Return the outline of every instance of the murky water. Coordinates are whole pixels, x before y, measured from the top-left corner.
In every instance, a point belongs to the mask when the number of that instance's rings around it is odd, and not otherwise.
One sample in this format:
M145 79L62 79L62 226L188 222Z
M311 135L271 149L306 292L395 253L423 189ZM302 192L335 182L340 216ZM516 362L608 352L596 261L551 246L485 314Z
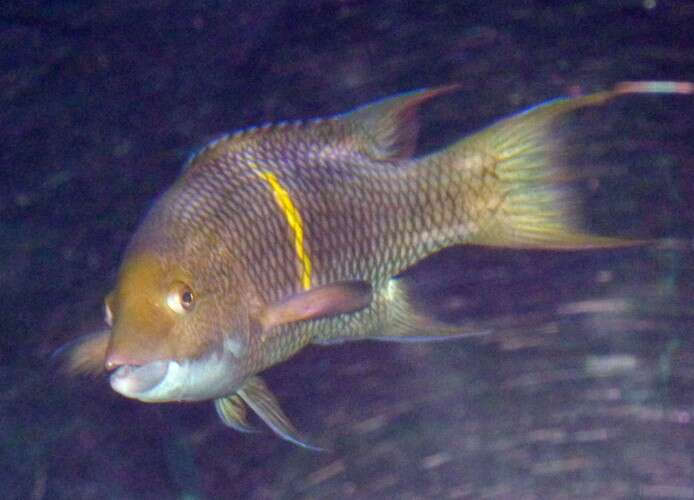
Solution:
M70 381L58 378L47 358L58 345L100 324L102 298L112 284L120 253L151 199L174 179L186 153L218 132L270 120L329 114L401 90L454 81L462 82L462 94L432 105L426 118L425 143L439 144L513 111L560 94L602 88L622 79L694 79L694 50L688 39L694 8L683 2L518 2L424 2L415 7L403 2L276 2L270 8L249 3L159 3L128 6L102 1L89 8L71 2L13 7L0 20L2 169L5 180L0 186L0 301L5 307L0 322L0 498L694 498L694 145L694 97L629 97L605 110L585 113L568 132L584 138L587 150L571 142L571 157L582 171L589 223L603 233L657 239L652 245L612 251L555 253L466 248L447 250L413 271L423 297L442 318L474 324L487 334L453 342L421 344L363 343L311 348L269 371L266 378L295 424L329 451L315 454L283 442L266 431L243 436L222 426L210 404L146 405L118 397L103 379Z

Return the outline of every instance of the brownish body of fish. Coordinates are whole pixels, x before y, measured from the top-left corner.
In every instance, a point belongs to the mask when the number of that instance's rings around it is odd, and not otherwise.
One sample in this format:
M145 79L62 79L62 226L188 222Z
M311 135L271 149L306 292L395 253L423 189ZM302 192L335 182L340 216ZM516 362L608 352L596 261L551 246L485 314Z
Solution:
M332 118L250 129L215 140L189 161L175 184L158 200L136 232L126 252L115 289L105 300L106 330L78 339L60 352L72 373L110 371L112 388L125 396L148 402L213 400L223 422L238 430L248 430L247 404L281 437L309 448L257 373L288 358L310 343L326 344L359 339L421 339L462 336L480 333L434 320L414 301L402 272L426 256L449 245L468 244L518 248L579 249L610 247L630 242L583 233L576 226L576 205L564 181L570 177L556 161L552 127L563 114L628 93L692 93L692 84L669 82L633 82L618 84L613 90L547 102L501 121L442 150L413 159L416 136L416 107L430 98L456 89L450 86L401 94Z

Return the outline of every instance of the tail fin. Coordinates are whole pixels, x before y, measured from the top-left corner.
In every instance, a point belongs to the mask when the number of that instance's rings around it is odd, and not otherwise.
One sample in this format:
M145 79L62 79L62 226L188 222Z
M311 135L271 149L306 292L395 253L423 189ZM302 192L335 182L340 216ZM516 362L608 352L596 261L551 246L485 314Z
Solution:
M613 247L637 244L644 242L597 236L578 230L578 204L572 191L566 184L569 179L559 166L553 164L559 146L553 139L552 128L561 116L581 108L600 105L613 98L624 94L647 93L692 94L694 90L694 83L654 81L650 82L622 82L610 90L573 98L560 98L538 105L495 124L454 145L455 155L462 159L465 171L474 168L482 169L476 174L490 179L492 197L478 196L469 210L491 214L480 226L480 231L468 243L519 248L578 249ZM481 158L485 161L465 162L469 158Z

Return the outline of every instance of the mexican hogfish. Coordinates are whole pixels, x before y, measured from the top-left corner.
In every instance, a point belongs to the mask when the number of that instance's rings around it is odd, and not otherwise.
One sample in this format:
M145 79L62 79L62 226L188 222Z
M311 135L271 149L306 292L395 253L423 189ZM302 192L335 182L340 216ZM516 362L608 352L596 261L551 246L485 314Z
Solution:
M602 104L619 95L633 93L693 93L693 84L670 82L624 82L609 90L579 97L554 99L502 120L439 151L413 158L417 133L416 108L425 101L456 88L449 86L403 93L331 118L251 128L213 141L188 161L176 183L158 199L138 228L127 248L114 290L105 299L106 330L77 339L60 351L68 370L74 373L110 371L110 386L122 395L148 402L213 400L218 414L227 426L248 432L247 405L280 436L299 445L311 447L290 422L258 373L283 361L307 345L366 339L404 340L463 336L478 333L435 320L417 302L401 273L425 257L445 247L462 244L541 249L592 249L625 245L627 241L585 233L578 228L576 208L564 169L552 157L558 146L551 132L558 118L577 109Z

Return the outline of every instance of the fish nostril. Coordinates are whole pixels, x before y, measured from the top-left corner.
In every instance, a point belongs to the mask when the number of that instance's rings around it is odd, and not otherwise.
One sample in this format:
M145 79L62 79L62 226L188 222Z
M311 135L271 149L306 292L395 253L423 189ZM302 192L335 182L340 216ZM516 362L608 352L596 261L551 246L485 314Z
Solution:
M107 371L111 371L115 370L118 366L120 366L118 362L116 360L108 359L107 359L105 363L105 368Z
M112 371L116 369L121 366L134 364L121 356L112 353L107 355L105 363L105 369L108 371Z

